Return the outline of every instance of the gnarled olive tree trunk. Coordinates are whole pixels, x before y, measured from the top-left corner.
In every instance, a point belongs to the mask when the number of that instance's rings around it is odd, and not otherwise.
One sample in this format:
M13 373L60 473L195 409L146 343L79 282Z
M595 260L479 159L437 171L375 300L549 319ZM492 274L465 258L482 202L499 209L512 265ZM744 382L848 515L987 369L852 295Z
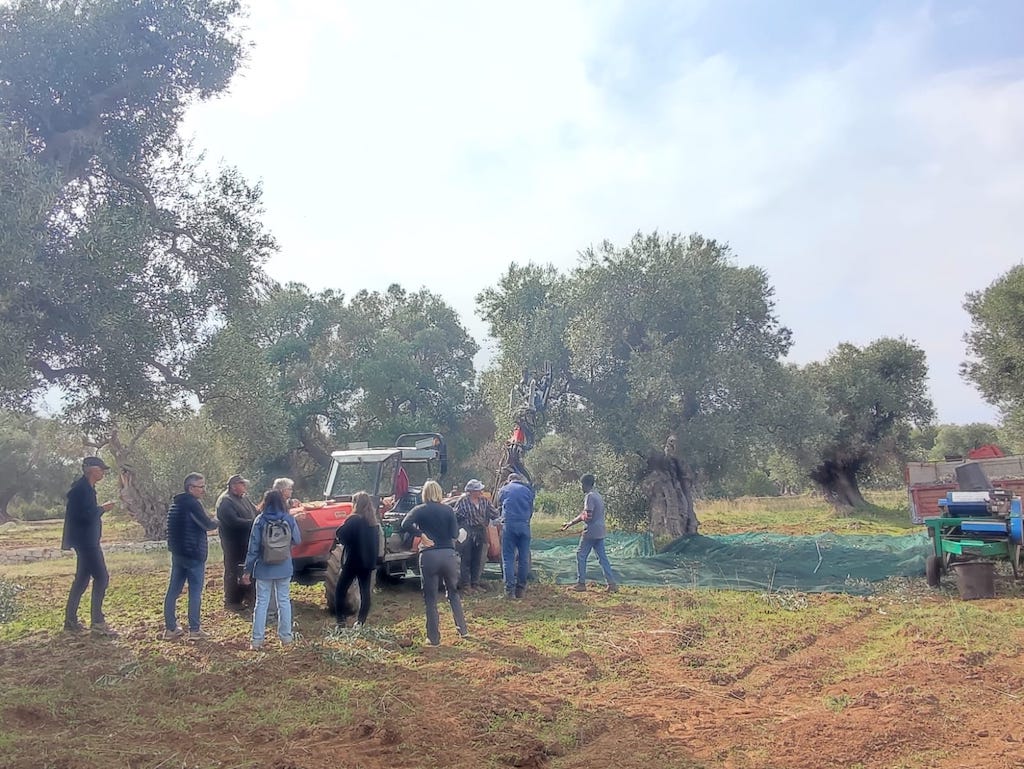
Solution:
M6 523L14 520L8 511L8 506L16 494L12 491L8 492L0 493L0 523Z
M124 509L142 526L146 540L157 540L164 539L166 535L166 516L168 507L167 502L154 491L152 483L144 477L145 473L134 460L134 448L144 429L134 435L127 445L122 442L119 432L115 428L106 444L113 456L119 475L119 498Z
M694 492L692 475L686 465L676 454L674 437L670 436L666 443L662 454L653 454L648 457L647 474L641 485L648 497L650 513L650 530L656 536L668 536L674 538L697 533L699 525L693 506Z
M868 503L864 498L859 488L857 480L857 472L859 468L859 463L850 463L832 460L826 460L812 470L809 475L814 482L819 485L827 499L841 512L854 508L868 507Z

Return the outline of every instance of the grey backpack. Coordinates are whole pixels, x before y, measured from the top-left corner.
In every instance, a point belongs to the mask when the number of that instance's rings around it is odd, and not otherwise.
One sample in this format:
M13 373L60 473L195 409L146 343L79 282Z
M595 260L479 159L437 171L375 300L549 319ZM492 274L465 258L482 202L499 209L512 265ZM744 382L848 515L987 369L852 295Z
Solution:
M292 540L291 528L287 519L267 520L263 531L261 561L267 564L278 564L287 561L290 556Z

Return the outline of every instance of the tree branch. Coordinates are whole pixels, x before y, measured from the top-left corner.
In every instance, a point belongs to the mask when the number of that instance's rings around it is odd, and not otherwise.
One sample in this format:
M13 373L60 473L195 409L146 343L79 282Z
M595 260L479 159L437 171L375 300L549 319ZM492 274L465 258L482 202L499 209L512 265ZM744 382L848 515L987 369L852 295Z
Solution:
M48 382L56 382L66 376L84 376L88 374L89 370L82 366L74 366L56 369L52 368L47 362L40 358L33 358L28 361L28 365L43 376Z
M154 360L150 360L148 363L162 375L166 383L177 385L190 391L194 390L192 382L173 373L170 368L165 365Z

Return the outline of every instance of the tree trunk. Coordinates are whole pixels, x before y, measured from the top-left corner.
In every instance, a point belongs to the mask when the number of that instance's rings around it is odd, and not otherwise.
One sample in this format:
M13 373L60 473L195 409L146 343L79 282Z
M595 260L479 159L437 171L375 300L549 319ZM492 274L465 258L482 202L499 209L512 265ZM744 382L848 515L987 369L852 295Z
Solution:
M816 467L810 474L811 479L820 486L827 499L841 512L869 506L859 488L857 480L858 465L829 460Z
M134 466L132 452L134 440L127 446L123 444L116 429L111 435L108 446L114 458L115 464L119 470L119 498L123 507L142 527L146 540L157 540L164 539L166 535L166 517L168 505L148 488L144 478L140 478Z
M0 524L9 522L15 519L8 513L8 506L10 502L15 496L14 491L0 495Z
M693 480L684 463L675 454L675 440L669 439L662 455L651 455L648 459L648 469L642 485L648 497L650 512L650 530L656 536L676 537L697 534L699 525L693 506Z

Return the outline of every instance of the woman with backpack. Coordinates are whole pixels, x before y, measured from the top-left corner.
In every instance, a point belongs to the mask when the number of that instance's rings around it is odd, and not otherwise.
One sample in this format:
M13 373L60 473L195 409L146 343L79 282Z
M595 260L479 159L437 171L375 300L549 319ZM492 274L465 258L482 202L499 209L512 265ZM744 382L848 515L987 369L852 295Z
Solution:
M420 569L425 608L427 641L430 646L440 646L439 618L437 606L439 582L443 583L458 632L464 638L468 638L468 631L458 588L460 572L460 559L455 549L455 543L459 536L459 529L454 511L451 507L442 503L443 493L439 483L430 479L423 485L422 492L423 503L413 508L403 520L401 526L403 531L418 533L420 537Z
M364 490L352 495L353 513L336 532L336 539L344 548L343 563L335 591L336 620L339 628L345 626L348 610L346 598L352 583L357 580L360 594L360 603L355 628L361 627L366 623L371 601L371 578L377 566L380 541L380 525L371 496Z
M260 649L264 642L267 612L272 591L276 592L278 615L278 636L283 645L289 645L293 642L290 594L290 583L293 572L291 553L292 546L300 543L301 535L296 521L286 508L286 503L280 491L272 490L265 493L261 514L255 519L249 541L242 582L247 585L256 580L256 599L250 649Z

